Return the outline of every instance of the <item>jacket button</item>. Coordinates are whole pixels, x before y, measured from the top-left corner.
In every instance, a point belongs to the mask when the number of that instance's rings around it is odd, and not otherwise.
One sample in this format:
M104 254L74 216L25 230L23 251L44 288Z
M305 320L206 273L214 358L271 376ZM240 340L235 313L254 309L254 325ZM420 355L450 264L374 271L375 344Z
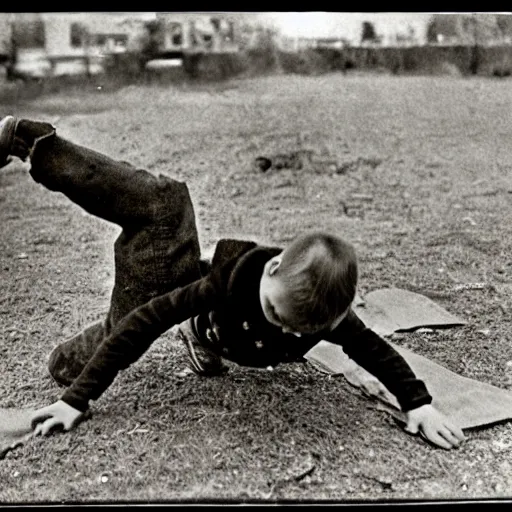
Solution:
M245 330L249 330L250 328L249 323L246 321L244 321L242 325L243 329Z
M257 341L255 341L256 348L261 349L263 348L263 342L259 340Z

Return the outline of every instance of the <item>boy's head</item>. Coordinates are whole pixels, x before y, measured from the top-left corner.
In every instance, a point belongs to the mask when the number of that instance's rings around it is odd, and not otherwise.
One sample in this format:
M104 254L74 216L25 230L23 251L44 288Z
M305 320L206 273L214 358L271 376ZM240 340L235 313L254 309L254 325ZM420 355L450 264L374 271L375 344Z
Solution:
M355 296L357 284L357 260L354 248L339 237L319 232L299 236L278 255L266 263L260 283L260 300L264 314L268 321L283 328L283 332L312 333L328 328L333 328L343 318Z

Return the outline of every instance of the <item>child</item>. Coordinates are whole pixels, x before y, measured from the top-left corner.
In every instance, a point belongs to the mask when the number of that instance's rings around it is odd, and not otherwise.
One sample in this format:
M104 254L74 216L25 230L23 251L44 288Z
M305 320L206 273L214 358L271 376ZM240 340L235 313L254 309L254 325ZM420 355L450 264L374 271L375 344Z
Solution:
M54 191L59 191L90 213L119 225L123 229L115 244L115 282L109 311L105 319L55 348L50 356L49 371L56 381L67 388L58 401L35 412L33 419L36 433L45 435L57 425L69 430L81 420L91 401L98 399L121 371L137 360L161 334L178 324L188 350L191 368L200 375L215 375L225 372L223 358L245 366L264 367L304 360L303 355L322 339L341 345L352 359L374 375L394 394L408 417L407 431L421 434L433 443L447 449L457 447L464 438L463 432L431 405L432 399L422 381L417 378L405 361L388 343L366 327L350 308L357 286L357 261L353 247L338 237L322 233L313 233L300 236L284 249L261 246L249 241L220 240L210 266L201 260L193 207L186 185L162 175L158 177L61 138L51 124L6 116L0 123L0 165L14 156L31 161L30 173L35 181Z

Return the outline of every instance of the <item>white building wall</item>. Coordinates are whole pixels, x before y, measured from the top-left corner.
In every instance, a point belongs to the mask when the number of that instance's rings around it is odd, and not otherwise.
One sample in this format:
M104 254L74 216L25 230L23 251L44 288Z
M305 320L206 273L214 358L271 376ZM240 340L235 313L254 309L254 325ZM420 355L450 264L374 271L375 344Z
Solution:
M13 17L11 13L0 13L0 54L9 54L10 50L12 32L11 25Z
M84 54L83 48L73 48L71 45L71 24L75 21L71 15L67 13L54 13L50 14L43 14L43 18L45 26L45 46L48 57L57 56L70 56L74 55L79 56Z

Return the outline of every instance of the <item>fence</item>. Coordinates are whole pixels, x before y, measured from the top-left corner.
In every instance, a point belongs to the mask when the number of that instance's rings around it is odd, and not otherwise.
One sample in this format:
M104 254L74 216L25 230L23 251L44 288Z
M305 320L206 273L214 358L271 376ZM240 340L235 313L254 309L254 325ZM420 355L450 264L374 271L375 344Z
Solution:
M438 45L395 47L368 47L318 48L304 50L296 52L284 52L273 48L255 49L235 54L210 56L197 54L193 59L185 60L185 69L188 75L195 78L219 79L243 73L256 74L274 72L312 74L336 71L346 72L350 70L375 71L385 71L397 74L413 73L418 74L450 74L494 76L504 77L512 74L512 45L503 44L491 46L475 45Z
M332 49L317 49L331 69L353 69L372 70L385 69L394 73L425 73L432 74L455 71L463 75L472 74L502 76L510 76L512 69L512 45L492 45L491 46L475 45L437 45L398 47L371 47L345 48L340 50Z

